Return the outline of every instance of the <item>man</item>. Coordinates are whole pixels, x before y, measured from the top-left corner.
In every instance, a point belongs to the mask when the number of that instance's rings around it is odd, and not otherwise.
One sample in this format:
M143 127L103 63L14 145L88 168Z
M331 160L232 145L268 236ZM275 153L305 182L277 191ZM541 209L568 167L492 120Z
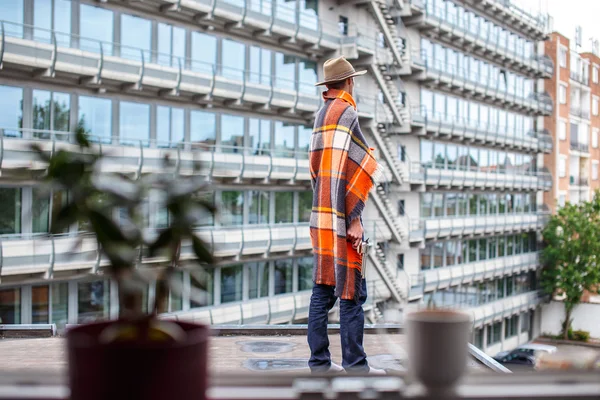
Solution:
M363 347L364 319L363 305L367 296L361 255L357 250L363 239L363 230L361 217L369 192L375 181L381 177L382 172L360 129L353 92L355 76L364 75L366 71L356 71L344 57L326 60L323 68L324 80L315 85L325 85L328 90L323 93L324 105L317 113L311 140L309 164L313 191L313 204L310 221L310 231L314 257L313 278L314 284L309 311L308 332L308 341L311 352L309 367L315 372L386 373L369 367ZM343 358L341 367L331 361L327 331L328 313L334 305L338 296L340 300L340 333Z

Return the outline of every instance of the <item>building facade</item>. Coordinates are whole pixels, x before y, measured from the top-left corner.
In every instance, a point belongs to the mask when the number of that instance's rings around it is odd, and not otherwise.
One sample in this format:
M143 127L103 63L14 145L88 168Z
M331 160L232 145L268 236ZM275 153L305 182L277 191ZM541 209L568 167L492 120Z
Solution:
M554 210L568 202L575 203L590 201L592 193L600 187L598 175L600 152L598 143L600 132L600 117L599 113L600 89L599 77L600 59L597 54L586 52L579 52L575 43L559 33L553 32L544 46L544 53L552 59L556 67L552 78L545 82L546 89L556 105L553 114L544 118L544 125L552 136L554 145L552 153L546 155L544 162L553 174L553 190L545 195L544 202Z
M34 141L51 151L72 146L70 137L77 127L83 127L108 157L104 169L137 176L162 170L160 160L167 153L176 161L173 174L203 174L215 190L210 198L222 209L217 219L207 218L197 233L212 245L219 263L205 273L182 271L165 313L212 323L284 323L305 321L310 297L312 263L308 223L312 203L307 158L313 115L323 101L315 86L326 58L341 54L370 73L356 80L356 96L362 129L386 171L386 179L372 191L364 219L366 233L376 245L368 260L369 316L372 323L425 304L468 308L474 317L474 343L491 353L514 346L535 334L538 325L536 272L539 266L536 237L546 218L541 195L553 185L542 165L553 144L540 121L554 112L551 98L544 93L542 81L555 73L552 62L541 54L540 42L546 38L540 20L499 2L392 0L339 2L331 0L213 0L124 2L120 1L12 0L2 3L2 40L0 50L0 183L1 213L0 315L4 323L79 323L118 314L116 286L101 276L106 262L83 226L74 226L62 235L47 236L52 215L69 194L40 192L33 178L46 167L34 159L28 147ZM151 195L144 212L148 229L159 229L168 222L168 215ZM149 302L155 294L151 282L145 293ZM184 246L182 256L192 252Z

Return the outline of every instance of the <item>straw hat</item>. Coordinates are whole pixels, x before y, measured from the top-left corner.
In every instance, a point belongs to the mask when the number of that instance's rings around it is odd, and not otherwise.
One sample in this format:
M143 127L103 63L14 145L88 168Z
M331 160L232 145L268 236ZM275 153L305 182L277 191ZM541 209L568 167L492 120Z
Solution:
M368 71L364 70L360 71L355 71L354 67L342 56L325 61L323 68L323 72L324 80L315 84L315 86L319 86L341 81L356 76L364 75Z

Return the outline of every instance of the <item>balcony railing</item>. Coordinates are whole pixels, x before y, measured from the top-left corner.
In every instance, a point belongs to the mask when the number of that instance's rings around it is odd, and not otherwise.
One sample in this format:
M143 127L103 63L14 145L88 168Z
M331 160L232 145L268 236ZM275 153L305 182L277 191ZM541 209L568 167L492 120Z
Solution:
M458 117L428 110L425 106L414 106L411 110L412 125L424 125L427 133L431 132L436 136L448 136L449 138L471 142L474 141L484 143L496 144L505 147L529 150L539 152L550 152L552 148L552 138L547 130L543 130L538 132L531 130L518 132L513 128L502 125L495 124L491 122Z
M581 71L577 71L571 70L570 73L570 78L584 85L588 85L589 83L589 76Z
M552 101L548 95L534 92L527 93L524 88L512 87L507 87L503 84L504 80L470 71L440 60L436 60L425 56L424 60L426 73L425 75L426 79L431 79L446 87L451 86L459 87L466 91L472 91L479 94L488 99L490 103L494 104L500 101L512 103L514 107L525 108L534 111L538 111L546 114L552 111Z
M573 150L585 153L589 153L589 144L587 143L582 143L576 140L571 140L570 143L570 149Z
M576 176L571 175L570 178L570 184L576 186L589 186L589 179L588 177Z
M451 216L445 217L439 216L428 218L423 218L423 232L425 239L438 239L446 237L460 237L468 235L526 231L533 230L540 230L547 223L550 213L545 209L535 212L522 212L506 214L495 214L476 216Z
M532 54L525 54L525 51L516 49L514 44L509 41L508 37L504 40L495 32L487 26L481 26L481 19L478 19L474 24L467 14L464 14L464 18L460 19L458 15L451 14L445 7L436 7L433 2L429 2L423 11L424 15L423 24L435 27L437 31L451 34L445 38L450 41L455 37L459 37L465 42L486 49L489 53L488 57L494 56L507 57L515 61L524 68L535 71L547 77L551 76L552 72L548 67L553 63L543 56L539 57Z
M586 119L590 120L590 110L577 105L571 104L570 109L570 114L576 116Z
M513 169L501 168L497 166L484 167L480 166L453 165L422 163L425 170L425 184L435 186L458 187L470 187L493 188L531 190L549 190L552 183L551 177L548 173L541 171L526 171L515 168Z

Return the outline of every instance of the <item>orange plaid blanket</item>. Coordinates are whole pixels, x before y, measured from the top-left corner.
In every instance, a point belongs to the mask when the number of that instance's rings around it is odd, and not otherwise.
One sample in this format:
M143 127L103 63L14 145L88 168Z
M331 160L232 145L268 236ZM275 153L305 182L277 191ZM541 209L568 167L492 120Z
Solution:
M358 300L362 277L362 258L346 238L346 230L352 220L361 216L370 191L376 181L382 177L382 169L375 159L360 129L355 100L345 91L330 89L322 94L326 103L317 113L310 146L309 159L312 187L314 192L310 224L310 232L314 256L313 279L315 283L335 286L335 295L340 298Z

